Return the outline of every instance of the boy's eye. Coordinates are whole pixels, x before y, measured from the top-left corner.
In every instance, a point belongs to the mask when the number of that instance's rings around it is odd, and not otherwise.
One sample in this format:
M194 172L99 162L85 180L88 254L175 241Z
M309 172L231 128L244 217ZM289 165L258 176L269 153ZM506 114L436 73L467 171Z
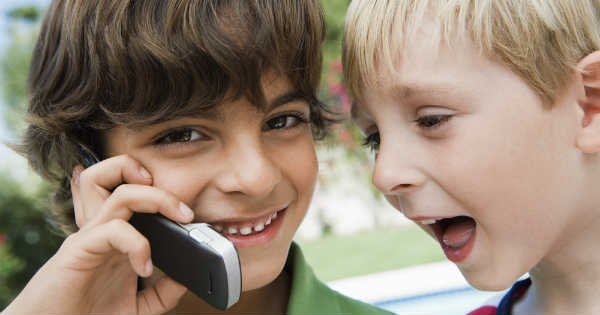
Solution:
M416 119L415 121L419 127L426 129L429 129L437 127L449 120L452 117L449 115L426 115L428 116L423 116Z
M370 149L371 151L376 152L378 151L380 143L380 136L379 132L376 132L371 134L366 137L365 138L362 145Z
M189 128L183 128L171 131L160 137L154 142L157 144L164 144L185 143L195 141L205 136L199 132L193 129Z
M281 115L267 121L263 127L263 131L267 131L277 129L288 129L296 126L301 123L305 123L308 121L299 113L297 114L289 114Z

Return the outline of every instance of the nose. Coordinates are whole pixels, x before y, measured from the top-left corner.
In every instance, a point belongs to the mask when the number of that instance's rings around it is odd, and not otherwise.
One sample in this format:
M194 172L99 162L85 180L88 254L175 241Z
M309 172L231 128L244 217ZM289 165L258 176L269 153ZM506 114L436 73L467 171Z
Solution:
M387 195L399 194L416 190L425 183L426 177L418 163L419 155L415 147L410 146L408 141L386 141L382 134L378 153L376 158L372 181L378 190Z
M266 197L272 192L281 180L282 176L280 168L273 161L273 157L268 154L260 142L256 140L242 139L225 151L225 162L223 168L216 180L216 185L222 192L229 193L241 193L249 196L258 197Z

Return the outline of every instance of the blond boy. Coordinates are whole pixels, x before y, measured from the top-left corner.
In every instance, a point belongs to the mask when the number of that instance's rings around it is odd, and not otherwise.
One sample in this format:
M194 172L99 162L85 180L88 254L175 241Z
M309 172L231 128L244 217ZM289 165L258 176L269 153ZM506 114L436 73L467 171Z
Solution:
M471 314L598 314L600 307L596 294L600 286L600 252L597 247L600 231L600 4L596 1L487 0L467 1L385 1L359 0L352 3L347 16L343 52L344 72L354 100L353 117L377 156L372 181L392 205L438 240L446 256L457 265L470 284L481 290L501 290L507 288L528 272L530 277L516 283L504 297L476 310Z

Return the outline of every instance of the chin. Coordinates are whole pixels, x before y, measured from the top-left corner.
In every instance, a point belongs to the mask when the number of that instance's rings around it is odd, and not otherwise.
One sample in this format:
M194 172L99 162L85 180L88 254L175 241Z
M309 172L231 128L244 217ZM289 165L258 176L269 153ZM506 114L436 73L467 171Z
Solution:
M519 276L516 277L507 275L508 274L497 273L490 269L482 272L474 272L464 271L461 269L463 276L472 287L478 290L483 291L502 291L507 289L511 287L519 278Z
M255 277L251 277L247 278L243 276L242 285L242 291L245 292L254 290L262 288L269 285L270 284L279 276L280 272L269 275L268 275L269 276L259 278Z
M244 292L259 289L268 285L272 283L281 273L285 263L285 259L280 263L269 263L262 261L253 261L252 266L246 266L242 265L242 291Z

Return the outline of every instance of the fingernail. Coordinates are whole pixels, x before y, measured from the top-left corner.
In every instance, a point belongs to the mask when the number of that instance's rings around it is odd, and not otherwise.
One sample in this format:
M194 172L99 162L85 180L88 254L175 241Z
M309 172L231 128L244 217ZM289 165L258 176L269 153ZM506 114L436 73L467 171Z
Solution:
M152 178L151 175L145 168L141 167L140 166L139 172L143 178L144 177L146 179L150 179Z
M193 219L194 215L193 211L185 204L182 202L180 202L180 204L179 209L183 216L186 220L189 220Z
M152 274L153 268L153 264L151 259L147 259L149 260L145 263L145 274L149 276L150 275Z

